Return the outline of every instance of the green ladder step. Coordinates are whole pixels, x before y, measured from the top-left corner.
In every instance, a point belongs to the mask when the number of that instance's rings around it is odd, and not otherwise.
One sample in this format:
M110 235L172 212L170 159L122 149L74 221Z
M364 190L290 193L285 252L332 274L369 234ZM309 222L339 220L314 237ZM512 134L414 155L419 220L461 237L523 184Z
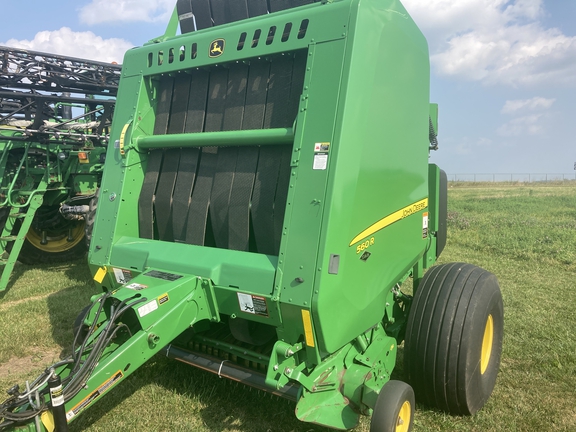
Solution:
M4 237L0 237L0 241L15 241L17 238L17 236L8 236Z

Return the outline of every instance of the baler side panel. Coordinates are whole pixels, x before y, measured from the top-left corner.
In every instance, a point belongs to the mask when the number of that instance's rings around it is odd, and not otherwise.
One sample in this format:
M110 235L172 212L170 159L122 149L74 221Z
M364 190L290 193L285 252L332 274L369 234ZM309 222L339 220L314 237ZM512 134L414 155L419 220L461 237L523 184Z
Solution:
M422 256L428 244L423 228L428 194L428 155L429 67L426 41L399 2L363 1L356 17L352 18L345 68L345 75L341 92L345 95L340 102L337 134L330 148L330 174L319 257L321 262L314 290L313 309L316 332L323 351L332 353L381 320L387 303L393 302L390 290ZM390 225L376 223L390 215ZM337 269L332 261L336 254L339 258Z

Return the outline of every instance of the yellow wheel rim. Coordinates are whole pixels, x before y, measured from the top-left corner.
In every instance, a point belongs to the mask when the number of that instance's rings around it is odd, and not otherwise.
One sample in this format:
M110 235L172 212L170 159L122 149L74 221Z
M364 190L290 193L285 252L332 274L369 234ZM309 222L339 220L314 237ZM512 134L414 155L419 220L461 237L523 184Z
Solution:
M46 244L42 244L42 233L31 228L26 235L27 240L36 248L47 253L54 253L63 252L69 250L75 246L81 241L83 240L84 235L85 223L83 222L75 225L71 230L71 236L72 240L68 242L68 229L57 232L49 232L46 238L47 242Z
M494 331L494 326L493 319L492 315L488 315L483 338L481 356L481 374L484 374L488 366L490 360L493 343Z
M399 412L395 432L406 432L409 430L411 422L411 405L409 401L405 401L401 407Z

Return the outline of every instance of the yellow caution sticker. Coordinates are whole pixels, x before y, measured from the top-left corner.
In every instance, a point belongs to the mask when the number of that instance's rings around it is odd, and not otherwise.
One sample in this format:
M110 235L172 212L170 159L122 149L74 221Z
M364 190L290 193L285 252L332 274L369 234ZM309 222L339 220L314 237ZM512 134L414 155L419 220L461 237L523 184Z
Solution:
M98 397L105 393L108 390L115 384L124 377L124 376L121 370L119 370L105 381L93 391L89 394L77 404L70 410L66 414L67 421L69 422L82 411L95 401Z
M304 309L300 312L302 312L302 316L304 329L305 333L305 340L307 345L311 347L315 346L312 327L311 320L310 311L308 310L304 310Z
M106 275L107 271L106 267L100 267L94 276L94 281L96 281L98 283L102 283L103 280Z
M349 245L350 246L366 238L396 222L421 211L428 207L428 197L407 206L383 218L372 225L353 238Z
M169 297L167 293L165 293L157 298L159 305L161 305L169 301Z

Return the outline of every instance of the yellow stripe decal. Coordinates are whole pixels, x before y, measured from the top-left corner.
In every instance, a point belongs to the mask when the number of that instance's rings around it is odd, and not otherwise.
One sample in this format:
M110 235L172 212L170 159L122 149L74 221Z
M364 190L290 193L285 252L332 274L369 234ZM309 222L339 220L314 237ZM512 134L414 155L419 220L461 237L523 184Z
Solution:
M420 211L428 207L428 198L425 198L401 209L385 217L369 227L356 236L350 243L349 246L350 246L371 235L396 222Z
M315 346L312 328L310 313L308 310L304 310L300 311L302 312L302 316L305 334L305 338L307 346L313 347Z

